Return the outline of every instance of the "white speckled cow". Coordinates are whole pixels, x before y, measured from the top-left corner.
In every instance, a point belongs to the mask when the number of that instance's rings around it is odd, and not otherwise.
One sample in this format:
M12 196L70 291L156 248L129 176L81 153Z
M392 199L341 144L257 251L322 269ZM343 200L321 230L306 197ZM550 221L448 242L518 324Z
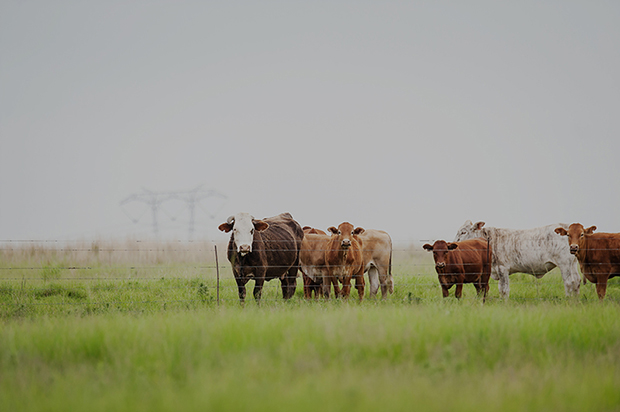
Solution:
M570 247L564 238L555 232L555 228L562 227L568 228L567 224L556 224L530 229L522 230L488 227L484 229L485 222L473 223L467 220L456 233L455 242L481 237L488 239L493 250L492 263L492 278L499 281L499 291L501 297L509 298L509 275L515 273L524 273L531 274L539 278L557 266L560 270L564 283L566 296L579 294L580 279L577 260L570 252Z

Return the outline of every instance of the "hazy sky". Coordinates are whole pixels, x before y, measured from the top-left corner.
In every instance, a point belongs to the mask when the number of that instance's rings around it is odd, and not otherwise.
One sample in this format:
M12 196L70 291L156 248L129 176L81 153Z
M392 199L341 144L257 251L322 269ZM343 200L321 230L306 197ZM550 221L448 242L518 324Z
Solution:
M216 207L205 201L197 215L196 238L224 239L215 227L233 213L244 211L263 218L288 210L301 224L325 228L347 220L357 226L388 230L395 242L453 237L464 220L485 220L489 226L527 228L558 222L596 224L600 231L620 231L620 2L614 1L243 1L0 1L0 240L109 238L151 234L151 215L146 205L135 202L121 209L119 201L146 188L155 191L188 190L202 184L229 196L215 220L202 210ZM163 235L187 239L187 211L170 203L160 212L159 221ZM135 225L128 216L141 219Z

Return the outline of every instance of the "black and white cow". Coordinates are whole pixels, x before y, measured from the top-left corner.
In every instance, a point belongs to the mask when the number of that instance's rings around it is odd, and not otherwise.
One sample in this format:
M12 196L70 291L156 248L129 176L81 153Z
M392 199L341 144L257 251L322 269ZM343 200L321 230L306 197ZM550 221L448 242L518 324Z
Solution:
M492 278L499 281L498 287L501 297L509 298L509 275L515 273L524 273L531 274L539 278L557 266L560 270L564 283L566 296L579 294L580 278L577 259L570 253L568 242L554 231L557 227L569 227L565 224L556 224L530 229L520 230L490 227L484 228L485 222L474 223L467 221L456 233L455 242L481 237L488 239L492 250Z
M232 232L228 246L228 259L231 264L234 276L238 286L239 299L243 302L246 295L245 285L250 279L254 279L255 283L253 294L256 301L260 300L264 282L276 278L281 279L283 298L290 299L295 294L297 273L299 266L299 253L304 234L301 227L289 213L283 213L277 216L258 220L246 213L239 213L228 218L226 222L219 225L218 229L224 232Z

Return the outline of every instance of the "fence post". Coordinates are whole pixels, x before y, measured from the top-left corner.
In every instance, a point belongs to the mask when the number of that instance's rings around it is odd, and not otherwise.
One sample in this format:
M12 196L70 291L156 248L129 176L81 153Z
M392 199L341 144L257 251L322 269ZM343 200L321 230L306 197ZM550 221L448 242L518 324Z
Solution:
M219 266L217 249L217 245L214 245L215 254L216 266L217 282L216 286L217 294L217 302L218 308L220 305L220 285Z

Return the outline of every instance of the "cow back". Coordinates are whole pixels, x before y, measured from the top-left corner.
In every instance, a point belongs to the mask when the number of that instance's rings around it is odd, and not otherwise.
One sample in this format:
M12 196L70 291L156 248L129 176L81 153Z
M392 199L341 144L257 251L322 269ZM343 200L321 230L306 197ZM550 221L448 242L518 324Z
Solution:
M317 279L321 278L324 273L326 267L325 258L325 252L328 246L330 240L330 236L324 234L312 233L305 233L301 246L299 257L300 266L303 273L307 276L316 281Z
M606 273L610 273L610 277L620 276L620 233L608 233L600 232L585 236L585 250L581 250L576 254L583 271L594 273L601 272Z
M564 264L569 264L573 257L570 253L569 243L555 232L556 227L568 227L568 225L559 223L536 228L522 230L490 227L481 229L482 235L489 240L493 250L492 261L493 266L503 266L511 273L519 272L537 275L545 274L554 267Z
M492 253L489 240L482 238L476 238L457 242L458 248L452 251L448 255L448 262L446 272L451 273L459 273L465 276L466 279L470 281L477 278L482 274L487 272L490 273L490 264Z
M299 253L304 235L301 226L292 217L289 213L284 213L277 216L263 219L261 219L270 225L265 231L255 233L254 243L257 243L257 238L263 243L262 248L265 252L268 266L289 266L298 261Z
M367 270L370 264L377 266L388 268L390 267L392 248L391 238L387 232L381 230L371 229L367 229L359 236L362 242L362 251L364 264Z

